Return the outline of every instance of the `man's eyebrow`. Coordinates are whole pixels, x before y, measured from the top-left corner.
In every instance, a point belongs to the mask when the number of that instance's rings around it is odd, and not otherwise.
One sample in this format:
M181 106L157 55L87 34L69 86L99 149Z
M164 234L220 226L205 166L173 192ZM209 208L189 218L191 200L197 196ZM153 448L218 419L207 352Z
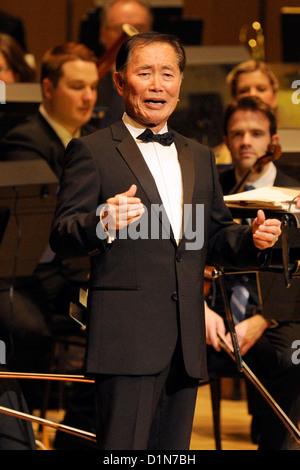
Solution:
M146 69L151 69L155 67L156 66L152 64L148 64L147 63L140 65L137 68L137 70ZM170 70L174 70L177 68L173 65L169 65L165 64L167 65L162 65L162 69Z

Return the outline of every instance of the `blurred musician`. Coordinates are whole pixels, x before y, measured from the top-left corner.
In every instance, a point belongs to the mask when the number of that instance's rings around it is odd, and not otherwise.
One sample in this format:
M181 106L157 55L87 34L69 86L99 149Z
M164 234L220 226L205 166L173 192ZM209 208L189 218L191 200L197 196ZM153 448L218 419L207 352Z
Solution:
M148 0L108 0L101 11L99 39L105 51L109 50L118 39L122 32L122 24L129 24L135 28L140 32L143 32L151 30L153 18L150 5ZM103 121L103 126L107 126L121 118L125 109L123 101L117 92L113 80L113 68L99 81L98 92L97 106L106 110L105 118Z
M261 61L249 60L250 61L243 62L234 67L228 75L226 80L228 85L232 100L236 101L243 97L250 96L258 96L261 100L265 102L275 110L277 110L277 94L279 86L277 78L265 63ZM214 149L217 165L230 165L232 162L232 158L230 152L225 144L222 143Z
M285 412L290 414L296 424L299 417L299 411L300 367L292 363L292 342L300 337L300 315L298 310L300 299L299 287L297 283L289 289L285 289L281 274L270 274L274 283L274 294L280 298L283 306L276 311L267 311L260 305L255 274L229 276L225 278L234 318L235 314L241 316L236 321L236 330L241 352L247 363L275 396ZM276 117L271 108L256 97L247 97L228 107L225 113L224 124L225 141L231 153L235 168L226 171L219 176L224 193L228 194L242 176L256 163L257 159L265 154L270 143L275 145L279 143L279 138L276 132ZM284 426L266 403L259 396L253 399L253 391L250 386L249 410L254 416L252 427L254 440L258 442L260 450L270 450L287 449L294 442L288 442ZM221 352L216 333L217 329L225 334L225 326L222 316L223 302L219 294L210 300L210 308L206 307L206 324L209 372L224 371L228 368L232 369L232 362L225 353ZM252 174L240 190L243 191L270 185L286 187L299 187L300 183L282 172L270 161L258 172ZM242 308L235 308L237 302L241 305L244 294L245 302Z
M25 54L21 47L14 38L7 34L0 33L0 79L6 83L27 82L35 82L37 77L36 72L26 61Z
M60 179L64 163L65 147L72 138L93 132L95 128L89 124L97 97L98 74L96 59L91 51L81 44L73 43L66 43L52 48L44 54L41 69L41 83L43 99L38 111L8 132L0 141L0 159L5 161L44 159ZM45 247L46 251L37 267L33 276L23 286L19 281L18 299L15 318L19 320L20 316L24 317L23 322L16 333L18 338L15 342L13 359L20 371L26 361L26 370L30 372L40 372L40 369L35 371L37 359L44 367L48 366L48 349L45 353L46 341L44 337L51 325L53 315L59 315L73 324L74 322L68 317L70 297L73 291L78 289L78 284L86 282L88 270L79 268L55 257L53 253ZM0 295L1 311L1 319L5 318L4 314L7 291L4 300ZM32 392L28 396L30 408L35 405ZM39 309L27 308L28 301L38 305ZM46 332L36 327L41 323L46 323ZM23 391L28 385L28 381L22 381ZM7 318L9 318L9 303L7 309ZM34 238L37 234L33 234L33 248ZM33 317L40 315L40 319Z

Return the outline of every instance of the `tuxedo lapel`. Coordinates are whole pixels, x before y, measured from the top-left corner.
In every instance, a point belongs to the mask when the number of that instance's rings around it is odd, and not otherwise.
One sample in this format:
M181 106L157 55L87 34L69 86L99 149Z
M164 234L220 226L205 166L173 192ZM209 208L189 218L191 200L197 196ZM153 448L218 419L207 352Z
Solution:
M131 169L146 195L151 206L152 210L161 209L162 205L162 201L160 196L154 179L139 149L134 140L121 121L111 126L114 140L119 141L117 148L123 158ZM194 160L193 154L186 142L179 134L175 133L175 142L178 154L178 157L181 168L183 191L183 201L185 213L183 220L183 234L188 223L192 201L194 186L195 175ZM172 240L175 241L171 227L166 212L163 217L161 211L157 212L162 224L165 225L166 230L170 231Z
M175 141L177 149L179 162L181 167L182 180L183 190L183 212L182 231L183 237L191 215L192 202L194 190L195 178L195 173L194 156L191 150L188 146L185 140L181 138L176 139Z
M122 157L126 162L135 176L144 192L145 193L149 203L149 210L152 210L156 212L162 224L170 235L171 239L175 243L173 232L168 217L166 213L154 179L139 149L134 140L123 124L123 128L118 124L112 126L113 134L113 138L120 141L116 146Z

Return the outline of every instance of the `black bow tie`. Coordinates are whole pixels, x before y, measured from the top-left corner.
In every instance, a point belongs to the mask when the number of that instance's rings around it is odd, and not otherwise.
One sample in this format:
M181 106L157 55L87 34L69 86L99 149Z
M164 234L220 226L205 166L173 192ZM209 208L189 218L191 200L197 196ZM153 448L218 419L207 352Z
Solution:
M165 146L170 146L174 141L174 135L172 132L168 132L163 134L154 134L151 130L147 128L142 134L137 137L137 139L139 139L143 141L144 142L150 142L152 141L157 142Z

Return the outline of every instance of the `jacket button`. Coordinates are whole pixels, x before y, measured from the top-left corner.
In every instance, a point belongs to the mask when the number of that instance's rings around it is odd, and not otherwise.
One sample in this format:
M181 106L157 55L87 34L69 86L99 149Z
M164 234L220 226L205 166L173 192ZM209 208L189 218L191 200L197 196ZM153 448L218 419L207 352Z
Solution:
M178 299L178 293L175 291L172 295L172 297L171 295L172 300L177 301Z
M177 262L182 262L183 260L182 256L178 254L177 256L176 254L176 258Z

